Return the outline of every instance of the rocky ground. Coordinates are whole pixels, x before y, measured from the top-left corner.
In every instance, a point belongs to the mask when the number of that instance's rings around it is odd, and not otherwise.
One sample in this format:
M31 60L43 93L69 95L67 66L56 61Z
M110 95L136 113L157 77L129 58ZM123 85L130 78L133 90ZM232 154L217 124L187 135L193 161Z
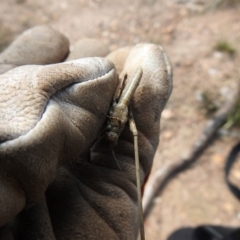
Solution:
M109 45L111 50L124 46L144 42L150 42L162 45L168 54L174 69L174 90L162 118L161 127L160 145L156 154L152 174L166 162L177 160L190 149L191 145L201 132L207 120L206 111L209 107L209 103L204 103L202 96L206 93L214 99L215 105L220 105L227 99L239 78L240 28L240 8L227 6L227 1L221 6L213 5L219 1L155 0L135 0L131 1L123 0L44 0L40 1L28 0L1 0L0 6L0 50L6 47L8 43L24 30L33 26L41 24L48 24L66 34L72 43L83 37L97 38ZM224 161L230 149L239 139L240 133L235 136L219 136L211 145L192 168L176 177L155 200L155 206L146 221L146 239L166 240L170 233L181 227L210 223L231 226L240 226L240 204L230 193L224 181L223 174ZM220 43L224 43L233 49L222 52L215 49ZM232 176L240 186L240 168L236 167ZM239 129L235 128L232 132L239 133Z

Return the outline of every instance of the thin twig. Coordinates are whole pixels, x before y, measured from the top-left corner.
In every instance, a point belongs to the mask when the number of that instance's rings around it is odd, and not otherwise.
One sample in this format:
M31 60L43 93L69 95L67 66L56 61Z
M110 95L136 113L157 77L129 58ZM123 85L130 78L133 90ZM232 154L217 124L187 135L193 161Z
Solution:
M135 159L136 177L137 190L138 206L138 210L140 217L140 234L141 240L145 240L144 222L143 217L142 198L141 186L140 175L140 165L139 160L138 141L138 133L134 119L131 110L130 112L129 121L130 129L133 135L134 139L134 153Z
M233 110L236 104L239 101L240 91L239 85L232 94L230 98L216 113L211 120L208 121L202 133L192 146L187 156L180 158L180 160L174 162L166 165L157 170L146 186L144 193L143 202L144 218L146 218L150 212L152 208L152 203L155 196L159 194L170 180L177 174L186 169L196 162L198 158L208 146L211 141L212 141L218 130L218 129L224 125L226 121L228 116Z

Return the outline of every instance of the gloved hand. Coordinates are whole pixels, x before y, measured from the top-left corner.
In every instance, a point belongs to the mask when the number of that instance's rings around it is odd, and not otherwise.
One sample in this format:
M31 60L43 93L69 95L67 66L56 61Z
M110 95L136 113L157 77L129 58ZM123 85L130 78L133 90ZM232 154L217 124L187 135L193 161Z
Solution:
M117 165L106 141L98 137L103 135L108 113L118 82L118 75L120 79L127 75L127 80L132 78L138 67L143 67L143 76L130 105L139 133L139 148L141 171L141 181L144 182L150 171L154 154L158 144L160 116L171 92L172 84L171 66L164 52L160 46L152 44L139 44L133 47L123 48L111 53L104 58L108 51L107 47L94 40L83 40L78 43L68 57L69 42L61 33L46 26L40 26L26 31L0 55L0 92L0 239L11 239L38 240L67 239L71 240L82 239L136 239L138 230L137 194L136 189L133 138L127 124L119 138L117 146L113 149L121 169ZM73 59L72 55L79 60L63 62L65 58ZM89 58L80 57L97 56Z

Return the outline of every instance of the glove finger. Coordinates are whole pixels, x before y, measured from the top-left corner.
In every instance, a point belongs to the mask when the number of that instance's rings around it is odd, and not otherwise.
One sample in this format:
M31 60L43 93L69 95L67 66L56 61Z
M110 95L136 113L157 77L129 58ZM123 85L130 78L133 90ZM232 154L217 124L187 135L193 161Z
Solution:
M40 64L42 65L56 63L63 61L66 57L69 51L69 42L67 38L62 34L59 31L55 30L48 26L38 26L28 30L23 33L4 51L0 55L0 73L3 73L15 67L23 65L32 64Z
M129 54L133 47L129 46L128 46L116 50L107 55L106 58L114 63L115 66L118 73L121 73L123 69L125 62Z
M37 200L44 192L49 184L54 178L59 166L73 159L90 146L101 128L107 112L117 84L117 79L115 70L113 64L105 59L97 58L90 58L59 64L43 66L24 66L16 68L1 75L0 102L0 117L1 121L0 126L0 169L4 169L4 172L19 184L25 195L28 205ZM12 200L1 195L0 200L3 211L8 209L3 206Z
M139 135L139 148L140 162L142 166L144 174L142 174L142 179L148 175L152 165L152 160L159 141L159 124L161 113L171 93L172 87L172 70L171 65L166 54L163 50L161 46L153 44L138 44L133 48L125 62L124 68L120 75L120 79L123 79L127 75L127 80L131 80L137 69L141 67L143 72L142 77L130 104L130 110L132 111ZM129 140L133 136L128 137L130 133L127 126L126 136L122 135L124 143L125 136ZM120 144L119 149L123 148Z
M159 122L162 111L170 95L172 88L172 69L168 59L161 46L152 44L137 44L130 52L127 57L122 71L119 77L122 81L126 76L127 78L126 82L130 81L140 66L143 72L140 82L131 100L129 108L133 114L139 134L139 151L142 168L142 182L149 173L152 165L152 160L159 141ZM110 150L112 146L103 139L95 144L93 148L92 161L97 165L106 166L114 168L119 168L116 164L116 158L122 169L130 170L129 175L134 179L135 177L134 166L134 160L133 137L127 124L119 138L117 146L113 149L116 156L115 160Z
M109 48L102 42L96 39L85 38L78 41L71 47L72 50L69 55L65 61L75 60L76 59L90 57L105 57L109 52Z

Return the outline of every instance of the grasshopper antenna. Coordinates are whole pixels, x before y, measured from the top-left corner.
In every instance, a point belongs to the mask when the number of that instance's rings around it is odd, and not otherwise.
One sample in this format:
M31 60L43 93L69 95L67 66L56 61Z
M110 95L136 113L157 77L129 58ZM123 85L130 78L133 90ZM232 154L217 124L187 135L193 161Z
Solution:
M129 121L130 129L133 135L134 139L134 150L135 162L136 176L137 190L138 206L138 210L140 217L140 232L141 240L145 240L145 236L144 225L143 217L142 200L141 186L140 175L140 167L139 160L138 141L138 133L135 122L133 116L132 112L130 110L129 115Z

